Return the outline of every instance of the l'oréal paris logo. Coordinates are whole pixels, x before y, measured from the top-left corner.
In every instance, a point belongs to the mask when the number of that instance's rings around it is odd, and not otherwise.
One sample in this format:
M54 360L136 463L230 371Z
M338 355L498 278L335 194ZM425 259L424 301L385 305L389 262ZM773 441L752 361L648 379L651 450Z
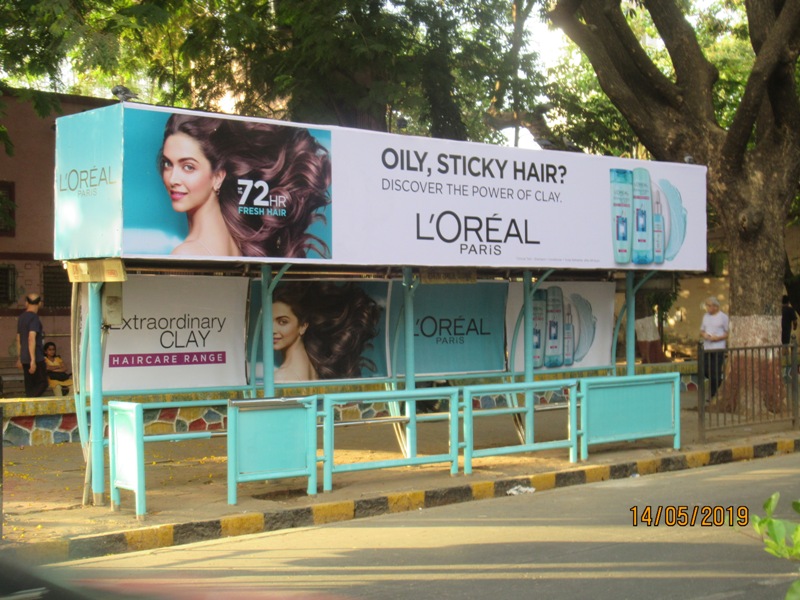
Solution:
M116 185L118 182L113 174L112 167L110 166L93 167L86 169L72 169L64 173L59 173L57 183L59 192L72 192L76 193L80 196L96 196L100 187L111 185Z

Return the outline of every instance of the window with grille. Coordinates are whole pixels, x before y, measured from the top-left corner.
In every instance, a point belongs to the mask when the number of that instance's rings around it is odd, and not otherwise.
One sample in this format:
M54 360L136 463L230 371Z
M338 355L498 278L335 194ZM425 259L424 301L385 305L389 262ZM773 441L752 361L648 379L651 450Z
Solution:
M15 236L15 209L16 207L14 182L0 181L0 236L12 237Z
M16 295L16 268L12 265L0 265L0 306L12 304L15 304L17 300Z
M43 294L46 308L70 308L71 304L72 290L72 285L69 280L67 272L60 263L51 265L43 265L42 269L43 279Z

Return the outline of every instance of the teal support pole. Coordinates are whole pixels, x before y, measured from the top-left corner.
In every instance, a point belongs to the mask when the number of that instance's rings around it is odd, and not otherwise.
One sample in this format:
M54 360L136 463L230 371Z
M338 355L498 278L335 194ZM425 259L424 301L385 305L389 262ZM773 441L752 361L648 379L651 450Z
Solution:
M406 389L411 390L415 389L416 384L415 377L414 331L414 294L416 287L416 283L414 279L412 269L404 266L403 271L404 299L404 320L405 362Z
M88 320L90 379L90 424L91 463L93 504L97 506L104 505L105 474L104 461L104 426L102 380L103 363L102 350L102 319L101 296L102 283L89 283L88 307L89 311Z
M626 328L626 372L628 376L635 375L635 297L634 280L635 272L631 270L626 272L626 311L627 315Z
M532 300L533 294L532 273L526 270L523 274L524 279L523 308L524 319L523 323L524 357L524 378L525 382L533 382L534 378L533 355L533 304Z
M403 271L404 299L404 326L406 390L414 390L416 386L415 369L414 336L414 295L416 287L412 269L404 266ZM416 431L416 401L410 399L406 404L406 416L410 419L406 429L405 444L406 442L405 455L409 457L416 455L417 438Z
M639 283L632 287L632 282L634 278L633 272L628 272L626 276L626 302L622 307L616 321L612 338L611 359L611 364L616 366L617 347L616 340L618 339L622 321L626 316L629 309L635 312L635 296L645 283L658 272L652 271L640 279ZM630 348L635 347L635 315L630 321L633 325L629 325L630 329L626 329L626 351ZM631 362L630 354L626 354L626 361L630 364L634 364L635 360L635 351ZM634 373L627 372L628 375L636 374L634 365Z
M523 274L524 278L523 308L524 316L524 332L523 336L524 346L524 373L526 383L534 382L533 347L533 296L532 273L526 270ZM531 445L534 440L534 393L528 389L525 393L525 405L526 409L525 420L524 442Z
M274 373L273 332L272 283L272 271L270 265L262 265L261 272L262 321L261 325L262 345L262 353L264 396L266 398L274 397L275 392L274 381Z
M275 368L273 346L273 307L272 296L274 289L285 273L292 265L284 263L273 279L271 265L261 265L261 286L262 306L261 313L262 317L261 330L262 341L264 396L266 398L274 397L275 393L274 378L274 372Z

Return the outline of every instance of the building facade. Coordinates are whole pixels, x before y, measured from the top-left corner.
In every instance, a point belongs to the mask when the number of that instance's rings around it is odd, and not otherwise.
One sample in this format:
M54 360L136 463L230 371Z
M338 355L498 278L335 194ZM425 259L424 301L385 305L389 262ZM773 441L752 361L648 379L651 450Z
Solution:
M61 262L53 260L54 220L54 184L56 119L60 116L84 111L111 104L109 100L67 95L53 95L60 105L60 111L44 117L38 116L30 101L22 100L11 94L4 94L2 100L4 114L0 121L7 130L14 146L12 155L0 148L0 290L0 374L3 378L4 397L18 397L22 374L16 372L16 319L25 308L24 297L28 292L40 292L45 299L40 313L47 340L55 342L64 361L70 363L70 319L71 285Z

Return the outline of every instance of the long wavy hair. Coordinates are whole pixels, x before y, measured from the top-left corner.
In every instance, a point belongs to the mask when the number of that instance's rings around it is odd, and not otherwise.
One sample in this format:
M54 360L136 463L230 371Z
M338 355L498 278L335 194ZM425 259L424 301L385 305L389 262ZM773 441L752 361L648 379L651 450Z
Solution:
M192 115L172 114L165 128L164 139L179 131L193 137L200 145L214 172L225 169L226 175L218 194L224 220L243 256L304 257L312 250L323 257L330 257L330 250L323 239L307 231L314 222L326 220L320 210L330 203L331 162L328 152L306 129L275 124ZM240 179L267 183L268 195L276 201L264 215L240 214L239 207L242 191L239 184ZM159 153L159 165L164 163Z
M381 310L375 300L354 283L314 282L284 283L276 287L273 296L273 302L283 302L290 307L301 324L309 325L302 337L306 352L320 379L348 379L361 377L364 369L376 372L377 368L374 362L363 356L364 351L372 347L372 341L378 334L378 326Z
M322 239L308 232L309 227L316 221L324 221L324 216L318 211L330 203L329 188L331 177L331 167L328 153L306 129L266 123L231 121L230 126L232 133L226 168L228 174L219 192L223 215L244 256L305 257L311 250L324 257L329 256L329 248ZM240 194L238 179L267 182L269 188L268 197L276 201L263 215L239 214Z

